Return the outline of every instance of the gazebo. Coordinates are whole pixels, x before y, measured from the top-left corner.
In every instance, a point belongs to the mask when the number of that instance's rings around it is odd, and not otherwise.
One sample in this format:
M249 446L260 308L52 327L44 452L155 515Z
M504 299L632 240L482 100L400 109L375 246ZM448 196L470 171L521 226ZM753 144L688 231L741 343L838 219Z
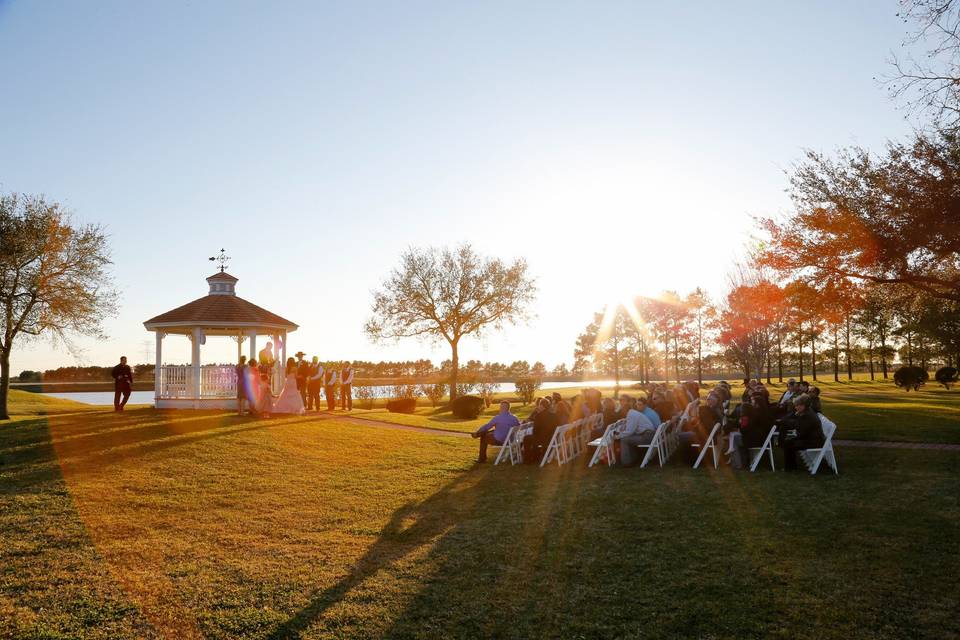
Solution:
M201 365L201 347L210 336L229 337L237 342L237 361L242 354L243 341L249 340L249 358L257 358L257 335L272 337L275 362L272 384L274 393L279 392L283 379L283 364L286 360L287 334L297 329L298 325L237 296L235 290L238 279L220 268L222 270L207 278L209 289L208 295L147 320L144 324L146 330L156 332L155 404L156 408L180 408L203 409L232 408L236 407L237 383L235 365ZM165 365L162 358L163 339L171 335L185 335L192 343L191 365Z

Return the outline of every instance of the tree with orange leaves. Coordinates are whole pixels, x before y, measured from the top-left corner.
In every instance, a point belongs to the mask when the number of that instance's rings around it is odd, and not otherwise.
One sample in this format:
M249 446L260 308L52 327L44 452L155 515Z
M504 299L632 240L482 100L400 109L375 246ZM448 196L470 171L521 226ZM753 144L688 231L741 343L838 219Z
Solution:
M884 154L878 157L859 147L842 150L834 157L810 151L791 175L791 195L797 211L783 222L764 219L761 223L769 238L761 257L762 263L787 277L822 284L832 280L851 279L878 284L902 284L936 297L960 302L960 135L942 133L918 133L910 143L889 143Z
M725 357L742 368L746 377L760 379L764 365L767 361L773 344L773 332L778 306L783 293L778 286L764 279L757 279L752 282L740 280L728 294L718 316L717 323L719 330L718 342L725 350Z
M102 321L115 312L115 296L108 271L111 262L105 232L96 225L74 226L60 204L47 202L42 196L11 194L0 197L0 337L0 419L8 419L7 403L10 373L10 356L16 340L48 335L72 348L69 338L72 334L102 337Z

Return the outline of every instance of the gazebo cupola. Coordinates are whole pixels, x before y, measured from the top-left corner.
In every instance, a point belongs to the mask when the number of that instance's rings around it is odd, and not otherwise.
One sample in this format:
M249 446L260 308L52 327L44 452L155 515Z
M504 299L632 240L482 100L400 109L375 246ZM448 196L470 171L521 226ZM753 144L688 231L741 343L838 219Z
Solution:
M225 271L225 266L221 266L221 270L206 278L209 289L207 295L145 321L144 327L156 335L155 403L158 408L232 408L236 406L237 384L235 367L231 365L201 365L201 347L211 337L223 337L237 341L237 358L242 354L243 343L249 340L249 358L260 358L257 349L257 335L272 337L273 348L272 355L275 361L272 384L276 392L282 385L282 364L286 359L286 335L298 328L297 324L237 296L236 289L237 278ZM180 335L192 342L192 355L190 365L164 363L162 351L164 337Z

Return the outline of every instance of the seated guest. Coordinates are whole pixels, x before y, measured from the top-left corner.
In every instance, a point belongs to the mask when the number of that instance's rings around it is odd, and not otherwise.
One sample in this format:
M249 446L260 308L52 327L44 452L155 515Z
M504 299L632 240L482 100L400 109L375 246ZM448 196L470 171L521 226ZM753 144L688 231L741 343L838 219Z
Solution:
M560 425L570 424L571 416L571 406L557 391L552 394L553 405Z
M807 381L801 381L798 386L798 395L805 394L809 395L810 383Z
M661 418L662 421L666 421L673 417L675 413L683 409L685 407L675 407L670 397L661 390L657 390L651 398L651 403L652 407Z
M603 424L604 428L619 420L620 418L616 403L613 398L608 397L602 399L602 404Z
M822 413L822 406L820 396L820 388L815 386L811 386L809 391L810 399L810 409L813 413L820 414Z
M784 466L787 471L797 470L797 452L805 449L821 447L825 441L820 420L818 416L810 410L810 396L801 393L794 401L794 412L788 416L777 421L781 437L781 443L784 453Z
M792 399L798 395L798 386L796 380L792 378L790 378L787 383L787 388L781 396L777 403L781 407L785 407L789 408L791 405Z
M618 420L626 418L628 413L634 406L634 402L630 395L622 394L619 398L619 407L617 413L617 418Z
M544 411L542 401L547 400L546 406L549 407L550 403L550 398L539 398L534 401L532 411L525 421L526 422L530 422L534 420L538 413L540 413L543 409Z
M621 465L630 466L639 461L638 445L647 445L651 443L657 427L640 411L635 408L630 408L627 412L626 425L619 435ZM632 398L628 398L628 403L632 405Z
M741 446L748 448L761 447L773 425L775 419L770 407L761 393L757 390L748 398L748 402L742 405L739 424L741 436Z
M472 437L480 439L478 463L486 463L486 450L490 443L501 447L505 441L511 428L520 424L519 420L510 411L510 403L503 400L500 404L500 412L487 423L472 433Z
M636 408L640 411L655 425L660 425L663 421L657 412L653 408L649 406L648 401L646 397L640 396L636 402Z
M554 406L548 398L541 398L538 402L539 407L532 420L533 424L533 433L525 438L523 442L523 457L525 462L532 464L539 463L546 451L556 429L560 424Z
M745 403L748 402L751 393L753 389L753 385L754 383L752 379L747 378L743 380L743 392L741 398L741 403Z

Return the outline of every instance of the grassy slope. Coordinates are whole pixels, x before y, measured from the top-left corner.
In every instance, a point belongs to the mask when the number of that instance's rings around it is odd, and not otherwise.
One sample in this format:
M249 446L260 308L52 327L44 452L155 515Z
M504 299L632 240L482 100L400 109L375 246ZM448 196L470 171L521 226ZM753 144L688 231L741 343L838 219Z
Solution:
M960 443L960 388L949 391L929 385L923 391L908 393L893 386L892 382L858 380L849 383L817 382L821 388L825 414L839 425L838 439ZM392 414L381 408L355 411L360 417L364 415L381 420L403 424L461 431L472 431L496 413L497 407L492 407L476 420L468 421L455 419L449 412L420 405L414 415ZM533 407L515 404L513 410L521 419L528 416ZM768 386L775 399L786 387L775 383ZM566 398L576 394L580 389L558 389ZM739 402L741 385L734 385L734 401ZM600 388L605 395L612 395L613 388ZM551 390L545 388L539 393L543 394Z
M956 612L960 535L960 455L944 452L841 450L839 477L717 471L612 469L472 467L475 441L303 418L261 421L217 414L140 409L119 414L101 411L23 420L0 428L0 637L39 638L176 637L245 638L296 637L605 637L960 638Z

